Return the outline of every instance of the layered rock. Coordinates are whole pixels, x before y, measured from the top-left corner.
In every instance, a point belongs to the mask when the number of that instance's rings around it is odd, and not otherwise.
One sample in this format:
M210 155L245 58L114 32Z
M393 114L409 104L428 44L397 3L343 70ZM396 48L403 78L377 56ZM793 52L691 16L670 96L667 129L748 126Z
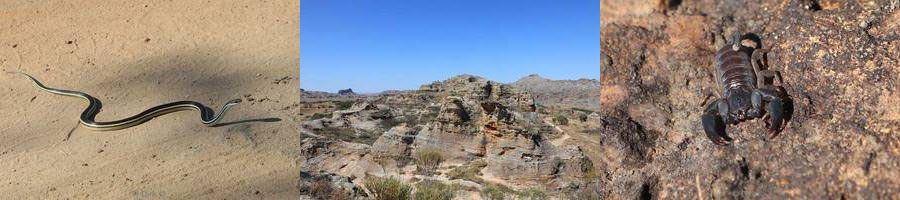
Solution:
M487 156L486 158L488 165L483 171L488 176L503 180L513 185L532 187L542 187L552 189L559 189L573 184L582 184L580 181L585 178L593 167L592 161L586 157L580 147L576 146L568 146L558 149L548 144L546 147L541 147L528 151L519 151L507 152L501 151L496 155Z
M300 166L300 170L304 172L325 172L334 173L350 177L363 177L367 174L384 174L385 170L382 166L374 162L373 156L370 153L372 148L368 145L341 141L333 139L313 138L305 138L296 153L297 162Z
M443 82L441 87L448 93L435 120L418 133L417 139L414 143L417 150L440 149L448 159L448 163L461 163L481 159L487 162L486 171L491 173L497 178L504 180L513 185L529 186L540 185L541 181L563 177L582 177L588 170L567 170L574 168L585 168L590 162L583 154L567 151L559 152L553 144L544 142L548 139L558 137L561 133L542 120L539 113L535 112L535 104L529 93L501 84L478 77L465 75L455 77ZM560 174L560 170L567 173Z
M416 139L418 132L415 128L409 128L404 124L394 127L386 132L373 143L372 147L374 155L379 158L387 158L397 160L407 159L412 156L411 152L413 147L412 144Z
M368 103L359 103L354 105L350 108L345 110L336 110L331 113L331 118L326 118L311 120L303 123L302 127L318 134L329 135L347 141L362 142L360 143L370 144L385 131L391 128L385 126L392 126L384 124L387 121L394 120L395 115L393 110L389 107L385 105L375 105Z

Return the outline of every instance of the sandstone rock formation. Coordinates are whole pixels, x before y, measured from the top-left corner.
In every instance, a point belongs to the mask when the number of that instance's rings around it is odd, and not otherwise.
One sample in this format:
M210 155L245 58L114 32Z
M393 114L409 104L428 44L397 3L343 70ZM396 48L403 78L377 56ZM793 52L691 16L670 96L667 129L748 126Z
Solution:
M563 137L564 131L548 122L544 114L539 113L532 95L526 91L471 75L460 75L447 80L430 84L417 91L395 92L378 95L358 101L348 109L331 111L331 117L311 120L303 123L304 129L317 137L305 140L298 154L304 170L329 172L344 176L357 177L369 175L383 176L420 177L410 166L415 165L416 155L421 152L438 151L443 161L439 171L476 162L486 163L480 174L491 181L482 184L494 182L516 188L539 188L543 190L556 191L575 185L586 185L584 179L593 168L592 162L577 145L558 145L549 141ZM359 137L367 133L377 139L369 143ZM448 179L439 177L421 177L427 179Z

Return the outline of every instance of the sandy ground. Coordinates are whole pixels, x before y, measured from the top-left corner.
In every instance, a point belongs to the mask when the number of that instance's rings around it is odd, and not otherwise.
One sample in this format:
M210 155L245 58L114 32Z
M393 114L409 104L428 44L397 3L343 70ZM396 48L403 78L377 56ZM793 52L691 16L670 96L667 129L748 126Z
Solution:
M86 92L103 101L104 109L96 119L103 121L121 119L162 103L183 100L195 100L216 109L229 99L242 98L244 102L230 111L223 121L229 125L209 128L200 123L198 111L184 111L162 116L134 128L110 132L99 132L76 126L77 118L87 104L82 99L55 95L40 90L21 75L0 74L0 167L0 199L284 199L297 197L295 185L299 172L290 153L300 143L296 119L285 108L298 101L297 79L299 74L299 1L106 1L90 0L86 1L3 1L0 5L0 66L5 71L21 71L32 74L49 86Z

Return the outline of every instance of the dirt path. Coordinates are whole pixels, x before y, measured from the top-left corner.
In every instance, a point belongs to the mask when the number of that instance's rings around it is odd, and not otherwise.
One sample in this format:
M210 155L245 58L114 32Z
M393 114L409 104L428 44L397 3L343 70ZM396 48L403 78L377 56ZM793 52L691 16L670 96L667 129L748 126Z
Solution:
M565 132L563 132L563 135L559 138L554 139L549 142L555 146L560 146L564 145L566 141L570 138L571 138L569 134Z
M21 76L0 75L0 89L4 94L0 99L0 159L0 194L9 199L246 199L251 198L284 199L297 197L294 186L299 173L289 152L300 143L292 115L283 108L297 101L296 79L299 74L299 4L295 1L181 1L94 1L46 2L3 1L0 6L0 70L29 72L49 86L86 92L103 101L103 111L96 118L100 121L121 119L158 104L181 100L195 100L217 109L228 99L242 98L245 102L230 111L223 121L228 125L210 128L201 125L197 111L184 111L162 116L134 128L110 132L97 132L76 126L78 116L87 104L81 99L54 95L40 90ZM71 139L63 141L71 133Z

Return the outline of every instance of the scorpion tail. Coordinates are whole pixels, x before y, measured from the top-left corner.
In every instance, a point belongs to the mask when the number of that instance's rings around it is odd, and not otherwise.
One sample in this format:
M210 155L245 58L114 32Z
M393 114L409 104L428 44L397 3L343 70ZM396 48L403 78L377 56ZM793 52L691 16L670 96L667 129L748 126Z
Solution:
M733 34L731 43L733 51L739 51L741 46L741 39L742 39L744 34L741 32L737 31Z

